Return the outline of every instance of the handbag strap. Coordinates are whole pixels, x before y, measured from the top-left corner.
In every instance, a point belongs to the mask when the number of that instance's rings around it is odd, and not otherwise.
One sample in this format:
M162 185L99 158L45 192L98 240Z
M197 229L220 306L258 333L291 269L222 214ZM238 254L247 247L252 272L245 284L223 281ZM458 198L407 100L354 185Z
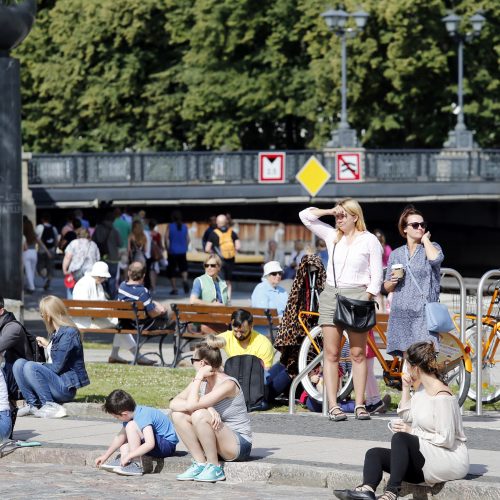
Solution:
M334 245L332 253L332 265L334 280L335 288L339 288L337 286L336 277L334 261L334 256L337 243L334 243Z

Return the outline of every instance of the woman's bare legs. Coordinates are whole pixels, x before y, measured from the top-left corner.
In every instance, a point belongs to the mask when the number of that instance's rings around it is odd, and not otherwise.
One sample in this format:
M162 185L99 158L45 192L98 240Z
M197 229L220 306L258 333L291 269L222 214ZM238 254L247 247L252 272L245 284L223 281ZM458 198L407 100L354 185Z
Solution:
M363 333L353 332L348 332L350 347L350 355L352 362L353 379L354 385L356 406L364 404L367 371L366 354L366 345L368 332Z
M172 420L174 423L176 431L178 435L187 448L194 460L199 463L205 463L206 459L204 451L197 436L192 420L192 416L186 413L180 412L172 412Z
M340 344L341 342L342 333L336 326L330 325L323 325L322 327L324 355L323 366L323 377L325 382L329 408L337 406L337 398L339 375Z

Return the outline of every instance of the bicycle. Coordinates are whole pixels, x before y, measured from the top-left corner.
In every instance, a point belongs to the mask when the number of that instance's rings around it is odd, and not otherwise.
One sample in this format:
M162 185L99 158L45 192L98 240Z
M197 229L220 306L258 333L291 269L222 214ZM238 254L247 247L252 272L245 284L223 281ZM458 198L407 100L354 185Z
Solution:
M466 348L457 337L449 333L441 333L440 338L440 350L437 361L441 371L445 373L451 390L457 396L460 407L464 404L470 388L472 368L472 362ZM389 360L385 359L380 349L387 347L387 340L385 332L388 319L388 314L377 314L377 325L373 328L380 340L379 344L369 336L367 341L374 353L383 370L383 380L387 386L401 390L402 384L401 378L403 361L399 356L394 356ZM298 364L300 373L321 351L323 346L321 326L316 326L309 331L303 319L304 316L319 316L317 312L301 311L298 316L299 321L306 334L300 348ZM347 334L344 330L341 346L342 352L340 361L338 399L345 399L350 395L354 388L350 361L345 347L348 340ZM307 376L302 381L303 387L310 396L319 401L323 401L323 395L314 385Z
M482 395L481 399L483 403L495 403L500 401L500 386L499 375L494 373L500 369L495 366L497 362L496 357L500 343L500 280L489 286L488 292L492 294L486 313L482 316L481 321L483 329L490 330L483 334L482 345L482 360L481 365L483 372L483 376ZM477 335L477 314L466 314L466 321L470 322L465 331L466 347L473 362L472 381L468 394L469 398L475 401L477 400L477 389L475 384ZM452 318L458 331L459 328L457 323L459 315L455 314ZM498 309L494 312L495 305ZM493 285L493 291L490 290Z

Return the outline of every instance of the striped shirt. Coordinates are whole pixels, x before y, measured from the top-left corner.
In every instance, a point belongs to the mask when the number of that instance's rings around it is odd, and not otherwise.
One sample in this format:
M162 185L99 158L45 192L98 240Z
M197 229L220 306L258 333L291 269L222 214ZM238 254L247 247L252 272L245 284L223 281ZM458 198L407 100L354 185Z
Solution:
M219 414L223 423L224 423L233 431L238 433L249 442L252 443L252 433L250 423L250 419L247 410L244 395L238 380L232 377L228 377L224 380L232 380L238 386L239 390L238 394L233 398L226 398L214 404L213 407ZM204 382L200 388L200 395L204 395L206 388L206 382Z
M121 301L133 302L134 301L142 301L147 312L149 312L155 309L155 306L152 300L149 290L145 286L137 284L130 284L124 281L120 285L117 298Z

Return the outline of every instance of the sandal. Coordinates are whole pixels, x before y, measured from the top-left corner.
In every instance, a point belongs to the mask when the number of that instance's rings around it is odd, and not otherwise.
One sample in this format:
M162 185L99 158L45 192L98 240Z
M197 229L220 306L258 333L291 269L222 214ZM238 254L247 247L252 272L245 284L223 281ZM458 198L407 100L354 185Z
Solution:
M366 405L357 405L355 408L354 412L355 414L355 418L359 420L371 420L371 417L365 406Z
M337 422L347 420L347 416L343 411L340 406L333 406L328 412L328 417L330 421L334 421Z

